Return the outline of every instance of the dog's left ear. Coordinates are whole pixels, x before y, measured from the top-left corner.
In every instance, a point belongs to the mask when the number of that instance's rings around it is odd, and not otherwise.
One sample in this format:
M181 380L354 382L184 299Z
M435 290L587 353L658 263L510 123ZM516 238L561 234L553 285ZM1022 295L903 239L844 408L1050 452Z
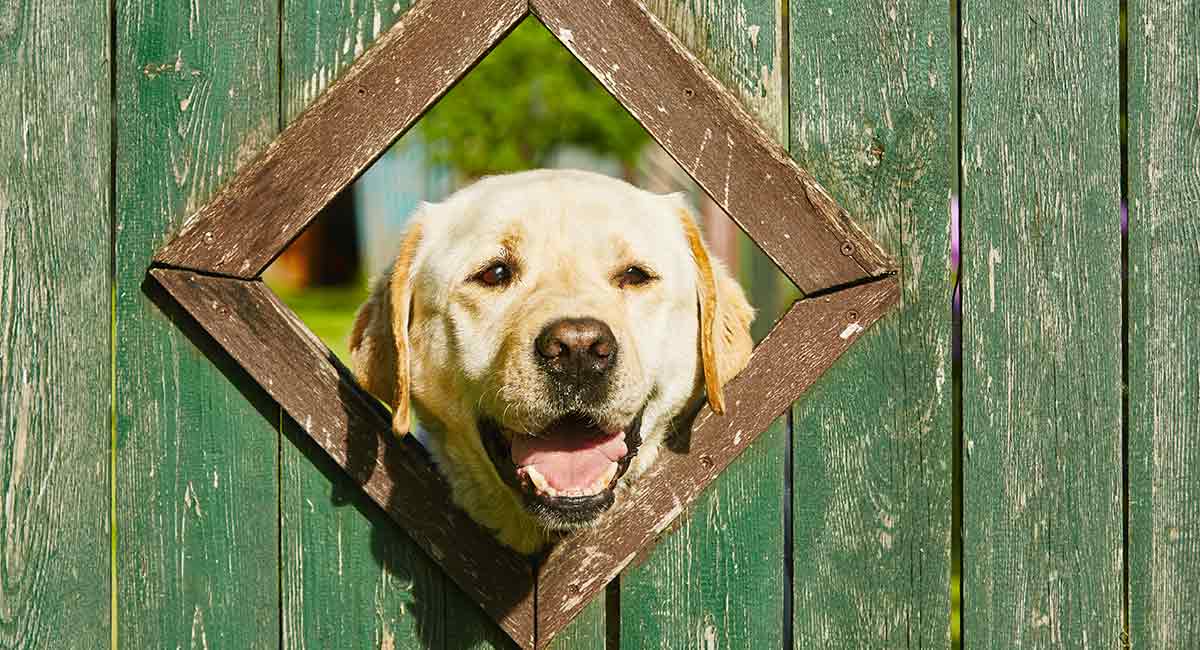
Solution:
M712 259L695 222L688 210L680 209L680 219L696 266L699 309L700 348L707 399L711 410L719 415L725 412L723 386L747 365L753 349L750 325L754 317L754 312L738 283L719 261Z
M349 340L353 370L358 381L372 394L393 408L393 429L400 435L408 433L410 428L410 357L409 326L412 300L411 281L412 264L421 235L420 223L412 223L406 232L399 254L391 270L377 281L369 299L358 311Z

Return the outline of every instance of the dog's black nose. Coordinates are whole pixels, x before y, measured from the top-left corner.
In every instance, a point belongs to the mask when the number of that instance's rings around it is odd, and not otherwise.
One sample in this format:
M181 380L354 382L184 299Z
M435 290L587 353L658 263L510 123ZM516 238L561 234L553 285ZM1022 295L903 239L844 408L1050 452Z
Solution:
M600 378L615 364L618 348L616 340L607 324L595 318L565 318L550 323L541 332L535 342L536 351L546 367L552 372L572 376L583 384Z

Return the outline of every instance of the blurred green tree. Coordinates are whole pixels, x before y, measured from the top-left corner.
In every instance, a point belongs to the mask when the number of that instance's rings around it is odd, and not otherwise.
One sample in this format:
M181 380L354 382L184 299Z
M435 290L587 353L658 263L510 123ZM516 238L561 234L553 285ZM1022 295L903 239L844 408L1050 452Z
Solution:
M431 162L448 165L468 178L546 166L551 154L561 146L581 146L601 156L613 156L629 169L648 137L643 128L535 18L527 18L421 120L421 130L430 150Z

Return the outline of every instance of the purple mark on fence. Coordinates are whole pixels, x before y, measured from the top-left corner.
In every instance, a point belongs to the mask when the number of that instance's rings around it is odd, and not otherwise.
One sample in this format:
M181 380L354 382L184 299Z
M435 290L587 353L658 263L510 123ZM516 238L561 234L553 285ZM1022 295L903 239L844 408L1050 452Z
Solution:
M950 254L952 291L952 355L955 360L961 359L962 344L961 335L961 288L960 269L961 257L960 234L960 205L958 195L952 195L950 204L951 214L950 234L951 246Z

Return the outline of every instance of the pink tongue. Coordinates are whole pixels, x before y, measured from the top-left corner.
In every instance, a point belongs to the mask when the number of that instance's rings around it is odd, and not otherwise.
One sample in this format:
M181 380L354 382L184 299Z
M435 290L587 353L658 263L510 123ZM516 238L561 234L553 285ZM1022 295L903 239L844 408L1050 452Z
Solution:
M534 466L554 490L576 490L587 489L613 465L627 454L624 431L609 434L571 418L554 423L539 436L517 435L513 439L511 456L515 467Z

